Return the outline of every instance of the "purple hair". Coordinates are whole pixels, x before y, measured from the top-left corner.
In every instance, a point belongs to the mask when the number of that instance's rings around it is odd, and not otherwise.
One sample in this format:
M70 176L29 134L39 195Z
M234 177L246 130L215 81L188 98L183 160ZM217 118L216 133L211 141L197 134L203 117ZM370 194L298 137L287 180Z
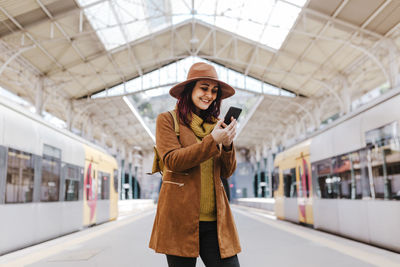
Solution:
M184 90L181 94L177 102L177 111L179 118L186 126L190 127L191 119L191 112L195 112L196 108L192 100L192 92L195 86L197 81L193 81L185 85ZM211 123L215 122L214 118L218 118L220 112L221 100L222 102L221 95L221 90L218 84L218 90L216 99L212 102L207 110L200 110L200 116L203 120L203 121L207 123Z

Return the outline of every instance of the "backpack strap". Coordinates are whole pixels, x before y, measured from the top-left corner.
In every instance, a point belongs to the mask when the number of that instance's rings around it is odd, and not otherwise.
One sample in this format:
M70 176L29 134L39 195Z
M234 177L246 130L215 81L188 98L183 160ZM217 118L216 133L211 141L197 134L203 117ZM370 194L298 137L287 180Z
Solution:
M177 117L176 111L174 110L173 110L169 111L169 112L173 118L174 122L174 129L177 136L179 137L180 135L179 123Z
M164 164L160 156L156 147L156 146L153 147L154 151L154 158L153 160L152 171L146 174L151 175L157 172L159 172L162 176L162 172L164 168ZM175 110L174 110L169 111L169 112L173 118L174 124L174 128L176 135L178 138L179 139L180 134L179 125Z

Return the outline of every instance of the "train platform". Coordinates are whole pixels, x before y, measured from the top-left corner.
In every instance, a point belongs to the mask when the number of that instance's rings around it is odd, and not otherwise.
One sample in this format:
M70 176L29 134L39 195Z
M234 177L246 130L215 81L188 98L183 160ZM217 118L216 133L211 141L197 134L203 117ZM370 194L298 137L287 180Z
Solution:
M241 266L261 267L266 266L349 266L353 267L378 266L399 266L400 254L298 225L276 219L273 213L263 210L247 207L232 205L234 215L241 241L242 251L239 255ZM168 266L164 255L155 253L147 247L155 214L155 207L148 206L130 213L126 213L115 221L106 223L8 254L0 257L0 266L62 267L67 266L116 266L159 267ZM197 266L204 266L200 258L197 259Z

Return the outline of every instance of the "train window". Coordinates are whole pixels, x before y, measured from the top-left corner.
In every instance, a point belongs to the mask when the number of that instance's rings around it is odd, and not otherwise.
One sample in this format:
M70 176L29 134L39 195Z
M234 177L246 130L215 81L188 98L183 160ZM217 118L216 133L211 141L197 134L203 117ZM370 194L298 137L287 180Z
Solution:
M342 198L354 199L362 197L361 186L361 181L360 158L358 152L348 154L339 156L332 159L333 175L332 180L338 185L334 184L337 190L337 197Z
M33 198L34 178L34 162L32 154L27 153L16 150L10 148L8 151L7 176L6 183L6 194L5 203L19 203L32 202Z
M290 197L297 197L297 185L296 176L296 172L295 168L293 168L289 171L291 172L291 176L292 180L291 179L290 193Z
M393 199L400 200L400 151L398 143L397 144L387 145L377 148L372 148L370 152L370 156L371 160L370 165L372 170L371 175L372 173L375 195L376 198Z
M296 173L295 168L290 169L284 170L283 169L283 174L284 192L284 196L287 197L297 197L297 192Z
M101 180L101 194L100 199L110 199L110 174L106 173L102 173L99 180Z
M61 166L61 160L52 157L44 155L42 161L42 175L41 192L40 201L45 202L58 201L59 199L60 172Z
M365 133L365 138L367 146L368 162L368 169L371 188L371 195L376 198L394 199L400 200L400 137L398 133L399 129L398 121L396 121L369 131Z
M327 159L319 162L314 163L313 166L315 165L317 177L317 182L318 186L317 190L319 190L318 195L322 198L337 198L337 193L336 180L337 179L332 177L331 164L331 159Z
M79 198L80 178L80 171L79 167L71 166L72 165L67 165L66 169L65 186L65 192L64 197L65 195L65 201L77 201Z
M65 180L65 201L77 201L79 197L79 181L73 180L67 179L69 180Z
M362 192L361 179L361 169L360 152L353 152L351 153L342 155L318 162L313 165L316 170L318 195L322 198L338 198L357 199L361 199L363 194Z
M99 171L98 174L97 189L97 199L103 199L101 198L102 194L102 172Z
M278 190L279 184L279 168L274 168L273 173L272 185L273 191L274 191Z
M113 182L115 192L118 193L118 179L119 181L118 176L118 170L116 169L114 169Z

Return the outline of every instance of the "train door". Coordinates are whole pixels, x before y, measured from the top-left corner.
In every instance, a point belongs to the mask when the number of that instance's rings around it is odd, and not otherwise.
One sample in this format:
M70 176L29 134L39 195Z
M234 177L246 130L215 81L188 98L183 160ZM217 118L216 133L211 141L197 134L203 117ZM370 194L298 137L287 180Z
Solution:
M98 177L97 165L95 162L86 160L85 165L84 188L84 213L83 217L84 223L83 221L84 226L96 224L96 219L97 197L98 193L97 190L98 188L97 183Z
M299 220L302 223L313 225L312 196L312 187L311 170L309 158L309 155L304 156L302 152L300 157L296 159L296 170L297 182L298 186L297 188L298 198Z

